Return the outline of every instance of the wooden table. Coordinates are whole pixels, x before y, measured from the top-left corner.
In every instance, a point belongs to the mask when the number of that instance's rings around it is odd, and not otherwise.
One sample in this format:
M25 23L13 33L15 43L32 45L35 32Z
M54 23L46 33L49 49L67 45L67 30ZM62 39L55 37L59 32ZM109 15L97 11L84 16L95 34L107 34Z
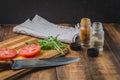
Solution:
M112 24L104 24L105 38L104 52L100 52L100 53L99 57L94 58L88 57L86 53L86 49L83 49L83 51L76 51L70 50L70 53L67 55L65 56L70 57L80 57L81 59L77 62L67 65L54 68L33 71L21 76L15 80L120 80L120 26L119 24L115 24L111 23ZM12 28L16 25L14 24L1 24L0 27L0 41L6 40L7 39L19 35L12 32Z

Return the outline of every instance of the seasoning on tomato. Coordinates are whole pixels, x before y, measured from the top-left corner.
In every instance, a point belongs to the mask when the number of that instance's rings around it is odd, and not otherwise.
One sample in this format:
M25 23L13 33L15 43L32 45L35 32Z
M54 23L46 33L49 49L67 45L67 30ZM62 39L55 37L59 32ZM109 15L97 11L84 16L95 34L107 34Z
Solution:
M0 59L11 59L17 56L17 51L14 49L4 48L0 48Z
M33 57L40 52L41 48L41 46L37 44L29 44L31 45L27 45L20 49L18 52L21 56L26 57Z

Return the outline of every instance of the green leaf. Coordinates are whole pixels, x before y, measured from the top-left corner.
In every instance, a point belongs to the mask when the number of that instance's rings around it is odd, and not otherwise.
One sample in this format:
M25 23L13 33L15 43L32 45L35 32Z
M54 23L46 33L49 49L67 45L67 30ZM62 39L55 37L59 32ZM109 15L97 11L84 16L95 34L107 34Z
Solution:
M42 49L45 50L57 50L59 53L64 54L64 53L62 49L67 47L66 44L63 43L57 40L57 37L49 36L49 37L42 40L40 40L36 43L40 45L41 45ZM35 42L26 42L26 44L35 44Z

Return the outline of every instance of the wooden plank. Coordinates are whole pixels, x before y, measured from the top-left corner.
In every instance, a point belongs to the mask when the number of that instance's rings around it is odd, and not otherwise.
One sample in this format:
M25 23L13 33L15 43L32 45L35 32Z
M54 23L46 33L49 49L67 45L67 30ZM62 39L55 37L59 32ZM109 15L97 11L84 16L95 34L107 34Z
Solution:
M115 56L113 54L107 43L105 41L104 51L100 52L100 53L99 57L93 58L87 56L87 52L85 50L84 53L85 57L87 62L88 62L88 65L87 65L93 80L112 80L110 79L115 80L120 79L120 67L118 61L117 61Z
M93 80L116 80L120 79L120 66L118 61L116 57L110 47L108 42L106 41L108 40L112 37L107 36L105 31L105 40L104 51L101 51L99 57L94 58L90 57L87 56L87 49L86 47L83 51L86 61L87 62L88 62L87 66L90 72L91 76ZM114 44L113 44L114 46L116 45Z
M39 39L37 38L31 37L29 36L21 35L19 36L18 36L14 38L12 38L2 42L0 42L0 47L6 47L18 50L20 48L23 46L25 46L25 42L29 41L34 42L32 41L36 41ZM24 73L28 71L31 71L33 69L24 69L19 71L18 69L18 71L8 70L0 72L0 79L4 80L5 79L10 79L12 76L12 79L14 75L15 76L20 73ZM45 58L54 57L58 55L61 55L55 50L43 50L43 51L39 53L39 54L34 57L35 58ZM18 55L15 59L14 57L15 60L22 59L32 59L30 58L25 58ZM68 52L67 48L63 50L65 53L69 53Z
M67 55L65 56L70 57L76 57L80 58L80 60L74 63L67 65L59 67L56 68L57 76L58 80L91 80L91 76L86 64L86 61L83 55L83 51L74 51L70 49L69 48L70 53Z
M0 24L1 30L0 28L0 33L4 34L4 36L2 36L0 35L2 39L1 41L8 39L12 37L14 37L18 35L19 34L13 33L12 28L13 30L13 27L17 24Z
M3 41L4 33L5 33L3 28L4 27L0 26L0 41Z
M117 61L116 57L110 47L107 41L106 40L109 40L110 37L107 36L106 33L105 31L105 41L104 51L100 52L100 53L99 57L93 58L87 56L87 48L84 48L82 53L81 51L79 52L70 51L70 54L66 55L72 57L74 56L77 57L79 56L81 59L77 64L77 62L75 63L60 67L59 67L55 70L57 70L57 76L58 80L67 80L65 79L72 80L119 80L120 78L120 66L118 60ZM113 45L116 43L112 44Z
M22 76L15 78L15 80L57 80L57 77L55 68L52 68L48 69L38 69L28 73L27 71L27 75L23 74L25 75L21 75L23 76L21 77ZM14 80L14 79L13 79L13 80Z
M56 80L57 78L55 74L56 74L56 72L55 68L50 68L52 69L40 70L41 69L37 70L32 70L34 71L26 70L27 69L20 71L18 71L13 74L11 74L13 71L10 70L10 73L7 71L5 71L7 75L3 74L5 75L0 75L0 79L1 78L0 80L6 79L7 80L8 78L8 80L12 79L12 80L16 79L25 80L31 80L29 79L34 80L38 80L36 79L40 80L38 79L47 80ZM6 42L1 43L3 47L7 47L8 45L11 46L13 45L9 43L6 39L10 39L9 38L13 39L16 38L16 39L20 36L16 36L19 35L14 33L13 34L12 29L15 25L16 24L8 24L6 25L1 25L2 29L0 30L2 31L6 31L4 32L5 33L1 32L0 37L1 35L1 41L6 40ZM15 39L16 44L18 42L19 43L22 38L22 40L26 38L23 37L19 40L20 39L16 40ZM14 46L11 48L19 49L19 46L18 48ZM62 55L57 55L57 57L61 56ZM12 76L11 78L11 75L14 75L14 77ZM54 51L55 56L56 58L56 55ZM45 54L44 57L47 57ZM13 37L15 38L11 38L11 37ZM23 76L22 77L22 78L19 77ZM7 36L2 36L5 35ZM14 40L12 40L13 41L14 43ZM0 73L2 74L1 71ZM25 75L26 74L28 75ZM3 76L5 77L2 77Z
M105 37L109 37L111 38L105 40L108 42L108 43L114 54L117 58L120 63L120 25L115 24L117 25L113 24L108 24L110 25L106 24L105 23L106 28L105 26L106 34L107 36Z
M120 32L120 25L116 24L104 24L105 36L105 42L104 51L100 52L100 53L99 57L93 58L87 56L87 48L84 48L83 51L74 51L69 48L70 52L71 53L65 56L68 57L80 57L81 60L77 62L67 65L54 68L46 69L39 69L32 71L26 75L22 75L22 78L17 78L17 80L119 80L120 78L120 36L119 38ZM10 37L6 37L2 36L6 34L2 33L0 33L0 34L2 37L1 36L1 41L6 39ZM8 29L9 34L7 33L5 33L10 36L10 34L14 36L17 35L11 32L13 31L9 31L10 30L6 27L7 31ZM8 45L11 46L11 44L7 43L5 43L4 46ZM19 47L13 46L12 47L12 48L19 49ZM5 28L1 28L2 30L2 32L6 31ZM2 26L6 26L10 27L11 26L5 25ZM20 46L19 44L23 44L21 43L17 44ZM22 38L23 40L25 39L23 38ZM12 30L11 27L10 29ZM15 42L17 42L16 40ZM3 44L2 42L1 44ZM19 40L18 41L19 43Z

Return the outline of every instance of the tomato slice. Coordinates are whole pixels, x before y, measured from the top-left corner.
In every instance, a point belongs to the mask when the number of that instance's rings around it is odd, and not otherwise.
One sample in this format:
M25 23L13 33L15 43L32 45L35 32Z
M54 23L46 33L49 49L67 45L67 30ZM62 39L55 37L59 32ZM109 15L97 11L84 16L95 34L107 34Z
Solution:
M31 45L27 45L20 49L18 52L21 56L26 57L33 57L40 52L41 46L37 44L29 44Z
M4 48L0 48L0 59L11 59L17 56L17 51L14 49Z

